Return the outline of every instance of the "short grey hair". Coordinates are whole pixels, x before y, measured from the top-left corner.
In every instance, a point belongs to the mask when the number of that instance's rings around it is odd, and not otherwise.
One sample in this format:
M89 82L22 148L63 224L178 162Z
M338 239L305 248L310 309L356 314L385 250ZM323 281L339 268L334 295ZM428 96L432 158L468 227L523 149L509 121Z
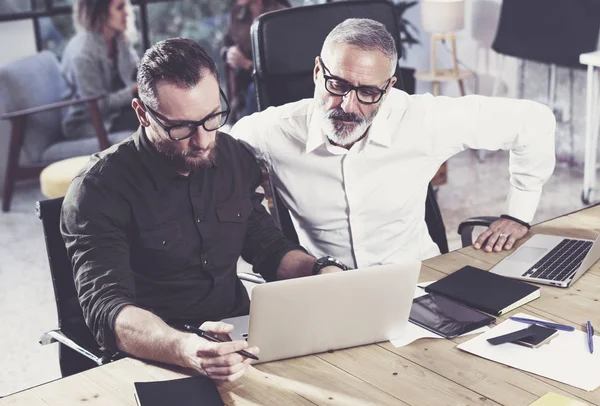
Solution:
M333 43L340 43L352 45L368 51L375 50L381 51L390 59L391 69L390 75L394 75L398 62L398 54L395 42L392 36L383 24L372 19L360 18L350 18L337 25L328 35L325 40L321 52L322 54Z

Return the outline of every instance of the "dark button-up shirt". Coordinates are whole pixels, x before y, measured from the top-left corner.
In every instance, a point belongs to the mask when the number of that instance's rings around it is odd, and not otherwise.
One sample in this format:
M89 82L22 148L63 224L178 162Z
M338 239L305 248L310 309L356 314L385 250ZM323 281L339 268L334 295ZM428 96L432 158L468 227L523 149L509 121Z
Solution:
M248 294L236 274L236 264L240 254L267 280L273 280L282 257L290 250L302 249L284 238L261 203L263 195L256 192L262 178L261 172L252 155L238 141L223 133L217 133L217 157L213 167L193 171L188 177L180 176L168 161L153 148L141 129L127 140L93 156L88 164L73 181L63 202L61 229L72 264L76 286L86 322L101 345L110 350L115 350L114 321L119 311L126 305L133 305L150 310L171 325L190 323L198 325L207 320L215 320L249 313Z

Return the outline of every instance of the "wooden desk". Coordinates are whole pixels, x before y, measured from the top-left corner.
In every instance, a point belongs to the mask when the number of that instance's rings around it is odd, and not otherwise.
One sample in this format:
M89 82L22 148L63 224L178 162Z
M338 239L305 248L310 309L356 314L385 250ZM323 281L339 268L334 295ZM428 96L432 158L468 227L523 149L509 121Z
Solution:
M397 350L389 342L260 365L237 381L220 387L224 401L229 405L421 405L527 405L551 390L591 404L600 405L600 390L588 392L462 352L455 348L456 344L470 338L453 340L423 339ZM148 364L134 359L124 359L68 378L59 380L15 394L0 400L0 405L52 406L89 405L135 405L132 382L170 379L185 376L184 371ZM600 265L596 264L570 289L542 287L542 297L513 312L521 311L580 328L585 321L590 320L594 326L600 326ZM467 264L488 269L508 253L487 254L468 247L424 262L420 277L421 281L438 279ZM545 222L531 229L533 233L539 232L589 238L594 238L600 230L600 205Z

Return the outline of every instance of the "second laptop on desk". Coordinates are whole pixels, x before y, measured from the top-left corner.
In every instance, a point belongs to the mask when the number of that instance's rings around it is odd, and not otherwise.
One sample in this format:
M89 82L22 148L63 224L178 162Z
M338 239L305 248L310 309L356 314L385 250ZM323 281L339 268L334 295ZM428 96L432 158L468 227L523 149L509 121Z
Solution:
M594 240L579 239L541 234L534 235L514 252L491 269L490 272L507 277L543 284L566 288L570 286L586 272L600 257L600 235Z

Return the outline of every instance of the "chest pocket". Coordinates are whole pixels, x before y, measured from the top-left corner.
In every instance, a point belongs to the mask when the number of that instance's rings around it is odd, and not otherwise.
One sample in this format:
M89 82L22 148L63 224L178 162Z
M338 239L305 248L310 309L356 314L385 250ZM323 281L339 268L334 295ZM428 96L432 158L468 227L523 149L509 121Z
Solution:
M180 224L174 221L172 222L166 223L140 232L140 245L144 248L153 250L164 251L172 250L176 247L182 238L182 233Z
M219 260L226 263L235 262L240 255L242 250L247 229L247 222L249 217L253 210L253 206L249 196L231 199L215 207L218 222L215 225L214 234L215 232L215 242L219 249L220 256Z
M253 210L252 202L249 197L243 197L241 198L232 199L215 207L218 219L220 223L245 223Z

